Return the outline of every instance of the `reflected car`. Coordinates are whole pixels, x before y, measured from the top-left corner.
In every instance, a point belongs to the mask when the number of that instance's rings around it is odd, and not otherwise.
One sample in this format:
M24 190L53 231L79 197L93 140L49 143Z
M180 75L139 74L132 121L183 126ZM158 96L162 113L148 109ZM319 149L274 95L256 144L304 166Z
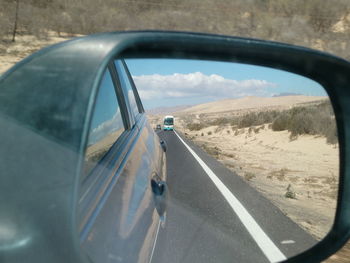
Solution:
M88 74L89 68L96 70L96 64L92 63L85 64L88 54L83 52L78 56L72 41L40 52L32 56L31 61L24 61L8 72L1 79L1 93L0 120L2 128L1 137L5 140L6 154L1 151L3 172L1 178L1 200L7 200L6 204L1 201L1 226L14 232L0 241L1 256L7 262L101 262L109 262L112 254L123 258L123 262L150 262L159 229L165 223L166 160L164 147L146 119L144 108L124 60L111 58L105 66L97 66L99 72L91 79ZM56 53L62 54L66 59L52 58ZM18 154L17 162L12 158ZM93 55L88 60L94 60Z

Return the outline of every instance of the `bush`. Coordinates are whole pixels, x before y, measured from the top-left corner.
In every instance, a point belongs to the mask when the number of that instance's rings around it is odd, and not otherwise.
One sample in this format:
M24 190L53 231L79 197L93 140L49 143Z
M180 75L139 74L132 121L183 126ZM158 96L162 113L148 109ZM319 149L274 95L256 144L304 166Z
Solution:
M291 136L294 137L303 134L310 134L310 135L314 134L318 134L317 129L315 123L315 115L311 114L307 112L301 112L294 115L295 116L292 115L289 121L288 128L288 129L291 133Z
M285 197L291 199L296 199L296 193L291 191L287 191L285 194Z
M188 125L187 123L187 128L192 131L198 131L206 127L204 124L200 123L189 123Z
M273 122L271 126L272 130L275 131L280 131L287 130L289 126L289 121L290 117L289 114L285 113L281 113Z
M327 138L327 143L334 144L338 143L337 132L333 110L329 101L325 101L317 104L309 104L305 106L299 106L286 110L279 111L275 110L258 112L250 112L240 116L234 116L230 118L219 118L205 124L203 123L191 123L187 124L187 128L193 131L197 131L209 126L214 125L219 127L214 131L217 132L225 128L222 126L229 124L232 126L232 130L235 136L239 135L241 133L239 129L248 128L248 133L258 133L260 129L265 129L265 125L268 124L267 128L271 129L274 131L282 131L286 130L290 132L290 138L294 139L303 134L316 135L320 135ZM212 132L208 132L208 136L212 134Z
M257 121L257 114L255 113L249 113L244 116L243 116L239 122L238 127L241 128L253 126Z
M248 113L240 117L234 121L231 121L231 124L237 124L239 128L243 128L253 126L263 125L263 124L272 122L278 115L280 113L277 111L264 111L262 112L256 112Z
M203 144L202 147L205 152L207 152L207 153L215 158L219 158L218 157L221 152L221 151L218 147L214 146L216 147L211 147L205 144Z
M248 181L249 181L254 178L256 177L254 173L248 172L247 171L244 175L244 178Z
M287 190L285 194L285 197L288 198L292 199L296 199L296 194L294 190L291 185L290 183L287 188Z
M210 125L221 126L225 125L230 123L230 120L226 118L219 118L217 119L216 119L210 122Z
M332 125L328 126L328 129L326 131L326 135L327 143L331 144L335 144L338 143L337 129L336 127L335 120Z
M314 135L319 135L327 137L327 143L334 144L338 142L336 125L333 111L330 102L325 101L316 105L305 106L303 107L295 107L289 110L282 111L273 122L271 127L273 131L279 131L288 130L291 134L291 139L295 138L299 135L305 134Z
M215 129L214 133L217 133L223 130L225 128L221 126L219 126Z

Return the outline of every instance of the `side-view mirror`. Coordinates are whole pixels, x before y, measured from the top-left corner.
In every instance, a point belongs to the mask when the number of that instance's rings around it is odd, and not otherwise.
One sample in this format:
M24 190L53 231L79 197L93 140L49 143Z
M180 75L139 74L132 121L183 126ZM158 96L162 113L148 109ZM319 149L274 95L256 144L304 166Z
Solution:
M346 243L350 236L350 173L348 168L350 164L350 62L331 55L301 47L267 41L197 33L147 31L98 34L79 38L46 48L23 60L0 77L0 137L4 140L0 152L0 252L7 263L25 259L29 262L76 262L103 261L108 254L110 261L162 262L175 258L183 261L214 259L218 261L318 262L332 255ZM114 110L108 120L103 109L99 117L95 117L98 102L111 97L101 87L107 80L121 110ZM147 181L148 169L159 164L163 166L157 170L160 182ZM162 215L158 215L153 209L152 188L162 206ZM94 163L85 176L88 150L95 150ZM98 142L109 147L105 152L94 146ZM165 110L150 113L149 108L172 107ZM170 188L166 202L159 193ZM163 225L156 222L163 214L168 216ZM96 138L91 142L91 130L95 130ZM127 162L135 152L134 162ZM315 219L317 213L326 217ZM104 129L108 126L108 137Z

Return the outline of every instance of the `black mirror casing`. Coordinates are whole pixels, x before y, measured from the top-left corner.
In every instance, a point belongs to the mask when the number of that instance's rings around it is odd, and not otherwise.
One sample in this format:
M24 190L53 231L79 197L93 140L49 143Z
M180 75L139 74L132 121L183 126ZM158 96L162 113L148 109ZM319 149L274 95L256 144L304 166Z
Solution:
M215 35L178 32L121 32L100 34L79 38L46 48L32 55L13 67L0 78L0 125L3 142L0 152L1 157L0 166L5 171L0 174L0 200L12 200L5 203L1 201L0 206L2 210L10 206L16 208L11 211L11 216L25 220L20 222L27 233L34 233L31 250L23 250L15 257L11 251L0 251L13 262L30 258L34 262L77 262L86 260L79 249L79 236L76 228L77 204L81 169L93 107L98 87L105 69L110 61L115 58L179 58L235 62L258 65L280 69L302 75L319 83L326 89L332 103L337 120L340 160L340 174L337 210L333 227L327 236L319 243L309 250L288 260L288 262L319 262L336 251L350 238L350 102L350 63L340 58L306 48L266 41ZM18 147L18 138L30 137L34 139ZM57 252L40 255L40 251L44 246L50 251L57 248ZM17 126L23 127L23 132L13 133ZM47 138L47 142L40 139L34 134L39 134ZM13 196L13 185L16 185L18 196ZM52 112L52 116L48 119L46 112ZM47 155L56 157L45 161ZM42 189L52 189L43 194ZM50 222L61 222L51 226ZM43 162L37 162L41 155ZM45 234L53 232L53 237Z

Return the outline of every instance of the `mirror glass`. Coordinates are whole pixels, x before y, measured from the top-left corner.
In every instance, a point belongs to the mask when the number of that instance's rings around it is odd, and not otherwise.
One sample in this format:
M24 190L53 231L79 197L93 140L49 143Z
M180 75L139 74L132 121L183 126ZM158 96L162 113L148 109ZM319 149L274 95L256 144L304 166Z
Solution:
M143 103L150 123L161 139L167 142L167 183L170 190L166 234L160 235L158 254L176 256L179 262L197 262L199 258L205 263L205 254L214 252L231 257L231 262L246 261L242 255L251 255L250 262L276 262L290 257L308 249L324 237L330 229L334 220L338 187L339 159L338 139L335 118L330 101L324 88L313 80L285 71L259 66L235 63L192 60L162 59L125 59ZM236 260L229 255L233 250Z

